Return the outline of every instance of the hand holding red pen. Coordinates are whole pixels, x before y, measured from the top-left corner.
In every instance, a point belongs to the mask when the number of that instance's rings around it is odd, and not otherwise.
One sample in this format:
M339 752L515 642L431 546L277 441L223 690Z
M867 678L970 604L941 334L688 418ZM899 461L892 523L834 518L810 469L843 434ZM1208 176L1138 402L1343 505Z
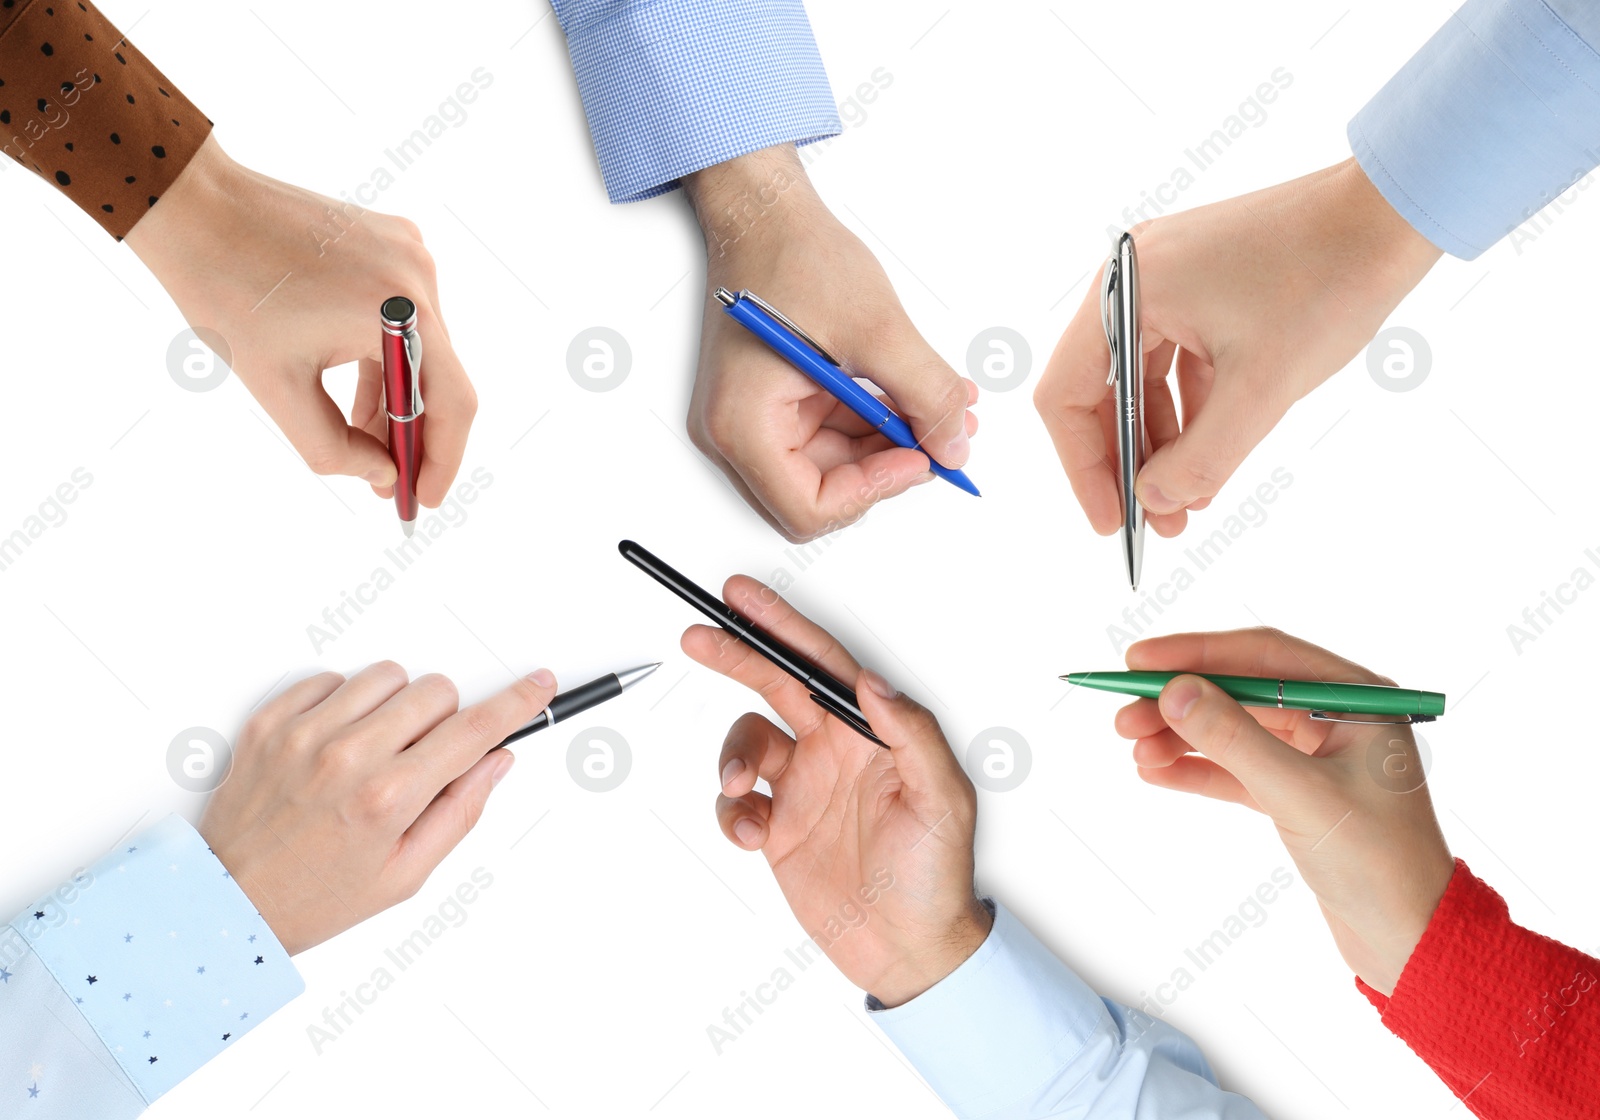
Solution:
M404 292L416 303L419 329L429 358L421 383L429 418L428 441L417 487L422 506L437 507L459 469L478 401L453 347L440 312L434 264L415 225L402 218L365 211L258 174L232 161L211 136L162 199L128 234L126 241L162 283L190 324L219 333L231 352L231 368L316 474L362 477L384 498L391 495L396 475L387 440L376 310L388 296ZM324 369L359 361L359 379L349 421L322 385Z

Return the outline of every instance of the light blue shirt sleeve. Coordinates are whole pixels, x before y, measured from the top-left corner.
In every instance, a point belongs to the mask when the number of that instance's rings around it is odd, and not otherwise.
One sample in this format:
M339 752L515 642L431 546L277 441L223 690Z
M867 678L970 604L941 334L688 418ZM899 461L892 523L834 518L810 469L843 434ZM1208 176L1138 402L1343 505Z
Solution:
M180 817L170 816L65 882L0 929L0 1116L38 1120L128 1120L301 992L304 986L285 949L200 836Z
M1356 160L1385 199L1422 235L1448 254L1471 260L1521 224L1600 163L1600 5L1593 0L1468 0L1348 124L1348 137Z
M788 142L800 144L838 134L842 125L801 0L554 0L553 6L563 28L605 185L612 203L637 201L672 190L681 176L750 152Z
M867 1005L873 1020L961 1120L1031 1120L1048 1116L1092 1120L1262 1120L1263 1114L1247 1098L1221 1090L1205 1058L1186 1035L1150 1016L1098 996L1003 907L985 900L994 912L994 928L976 953L931 989L906 1004L888 1010L869 995Z

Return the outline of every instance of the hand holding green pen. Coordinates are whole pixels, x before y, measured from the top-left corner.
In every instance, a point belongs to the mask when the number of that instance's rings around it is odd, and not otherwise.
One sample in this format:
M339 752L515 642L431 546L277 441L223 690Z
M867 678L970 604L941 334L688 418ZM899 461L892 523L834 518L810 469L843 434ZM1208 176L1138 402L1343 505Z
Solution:
M1169 677L1155 699L1142 697L1116 716L1117 733L1135 741L1133 755L1142 779L1152 784L1242 804L1270 816L1305 882L1314 892L1344 960L1370 987L1389 996L1453 875L1454 863L1434 815L1417 746L1410 727L1391 723L1318 721L1305 707L1290 707L1287 696L1292 677L1340 681L1416 698L1435 697L1442 712L1443 696L1400 690L1368 670L1309 643L1265 628L1214 634L1183 634L1137 642L1127 650L1128 665L1144 675ZM1286 705L1242 707L1209 677L1237 672L1270 673L1274 694L1280 674L1285 683ZM1207 676L1170 671L1177 665L1203 671Z

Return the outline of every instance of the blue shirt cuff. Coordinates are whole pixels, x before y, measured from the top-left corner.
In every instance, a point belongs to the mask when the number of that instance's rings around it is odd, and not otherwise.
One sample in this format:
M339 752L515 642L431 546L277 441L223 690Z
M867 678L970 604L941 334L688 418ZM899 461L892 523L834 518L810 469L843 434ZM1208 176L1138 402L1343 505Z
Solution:
M682 176L754 151L784 143L800 144L838 134L842 125L801 0L645 0L620 4L610 0L557 0L554 7L567 35L569 52L610 201L634 202L670 191Z
M1349 123L1348 138L1358 163L1381 194L1415 229L1443 251L1464 259L1474 259L1600 163L1600 53L1542 0L1468 0Z
M1015 1120L1059 1116L1185 1120L1262 1120L1262 1114L1247 1098L1221 1090L1209 1065L1190 1038L1156 1018L1100 997L1003 907L984 899L994 914L993 929L976 953L936 985L906 1004L888 1010L869 995L867 1005L874 1021L954 1113L965 1120Z
M88 1030L75 1033L96 1038L104 1052L94 1055L103 1065L113 1064L145 1103L151 1103L303 991L303 983L288 954L252 904L191 825L174 815L159 822L34 904L0 931L0 953L28 951L54 980L60 1005L74 1010Z

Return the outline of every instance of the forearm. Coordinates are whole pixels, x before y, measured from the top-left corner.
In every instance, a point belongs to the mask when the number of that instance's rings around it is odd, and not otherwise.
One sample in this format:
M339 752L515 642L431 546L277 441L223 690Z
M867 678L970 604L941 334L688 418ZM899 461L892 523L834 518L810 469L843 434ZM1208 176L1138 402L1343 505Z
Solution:
M0 90L0 151L50 182L119 240L153 208L209 135L212 123L89 2L19 0L17 6L0 12L0 68L6 79Z

